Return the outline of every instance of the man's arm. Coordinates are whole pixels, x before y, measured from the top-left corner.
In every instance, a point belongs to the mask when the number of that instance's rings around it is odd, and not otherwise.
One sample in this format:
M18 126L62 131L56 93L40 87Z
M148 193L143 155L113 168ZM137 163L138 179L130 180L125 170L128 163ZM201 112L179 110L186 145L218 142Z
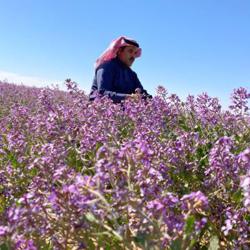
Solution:
M128 95L123 93L120 93L113 91L114 89L113 85L115 73L115 69L109 64L108 64L101 67L99 68L96 73L97 90L97 94L98 93L102 95L107 96L113 100L113 102L118 103L125 99Z

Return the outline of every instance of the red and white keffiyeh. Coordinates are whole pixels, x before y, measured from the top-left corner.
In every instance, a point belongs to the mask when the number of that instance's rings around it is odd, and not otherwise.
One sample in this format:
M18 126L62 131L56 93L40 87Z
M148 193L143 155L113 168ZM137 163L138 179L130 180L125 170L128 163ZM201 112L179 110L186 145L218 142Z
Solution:
M95 65L95 69L100 65L105 62L110 60L116 57L118 50L122 47L126 46L130 46L134 44L138 45L138 48L135 54L135 58L140 57L142 51L137 42L134 40L124 36L120 36L120 37L112 41L109 46L101 55L96 61Z

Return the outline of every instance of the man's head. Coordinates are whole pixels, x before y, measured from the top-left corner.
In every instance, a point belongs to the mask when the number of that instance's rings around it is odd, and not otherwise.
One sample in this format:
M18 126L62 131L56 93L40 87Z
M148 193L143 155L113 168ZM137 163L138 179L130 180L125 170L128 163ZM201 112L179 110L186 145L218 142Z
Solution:
M141 56L141 53L142 49L140 48L138 43L134 40L124 36L121 36L111 42L109 46L101 55L96 61L95 65L95 69L105 62L117 57L128 66L130 67L135 59Z
M139 45L139 44L134 41L128 40L129 39L124 39L127 45L120 48L117 53L118 58L129 67L132 65L136 57L138 51Z

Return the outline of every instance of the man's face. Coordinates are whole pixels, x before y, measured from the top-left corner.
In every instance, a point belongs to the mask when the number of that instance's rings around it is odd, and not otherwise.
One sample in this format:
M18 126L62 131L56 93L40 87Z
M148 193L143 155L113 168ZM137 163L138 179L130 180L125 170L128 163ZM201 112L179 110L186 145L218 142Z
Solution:
M130 67L133 63L135 59L135 55L138 48L136 46L130 45L132 46L127 46L123 48L118 52L118 56L120 60L126 64L126 65Z

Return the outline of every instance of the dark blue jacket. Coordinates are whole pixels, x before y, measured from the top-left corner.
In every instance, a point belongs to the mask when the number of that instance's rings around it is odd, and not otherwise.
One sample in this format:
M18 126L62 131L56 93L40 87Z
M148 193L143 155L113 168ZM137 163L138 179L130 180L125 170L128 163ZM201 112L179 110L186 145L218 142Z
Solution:
M116 58L102 64L96 70L89 97L90 100L94 100L98 94L107 96L113 100L113 102L118 103L125 99L129 95L136 92L135 91L136 88L140 88L144 97L152 98L152 96L148 94L146 90L144 90L142 85L139 80L136 73L129 67L116 57Z

